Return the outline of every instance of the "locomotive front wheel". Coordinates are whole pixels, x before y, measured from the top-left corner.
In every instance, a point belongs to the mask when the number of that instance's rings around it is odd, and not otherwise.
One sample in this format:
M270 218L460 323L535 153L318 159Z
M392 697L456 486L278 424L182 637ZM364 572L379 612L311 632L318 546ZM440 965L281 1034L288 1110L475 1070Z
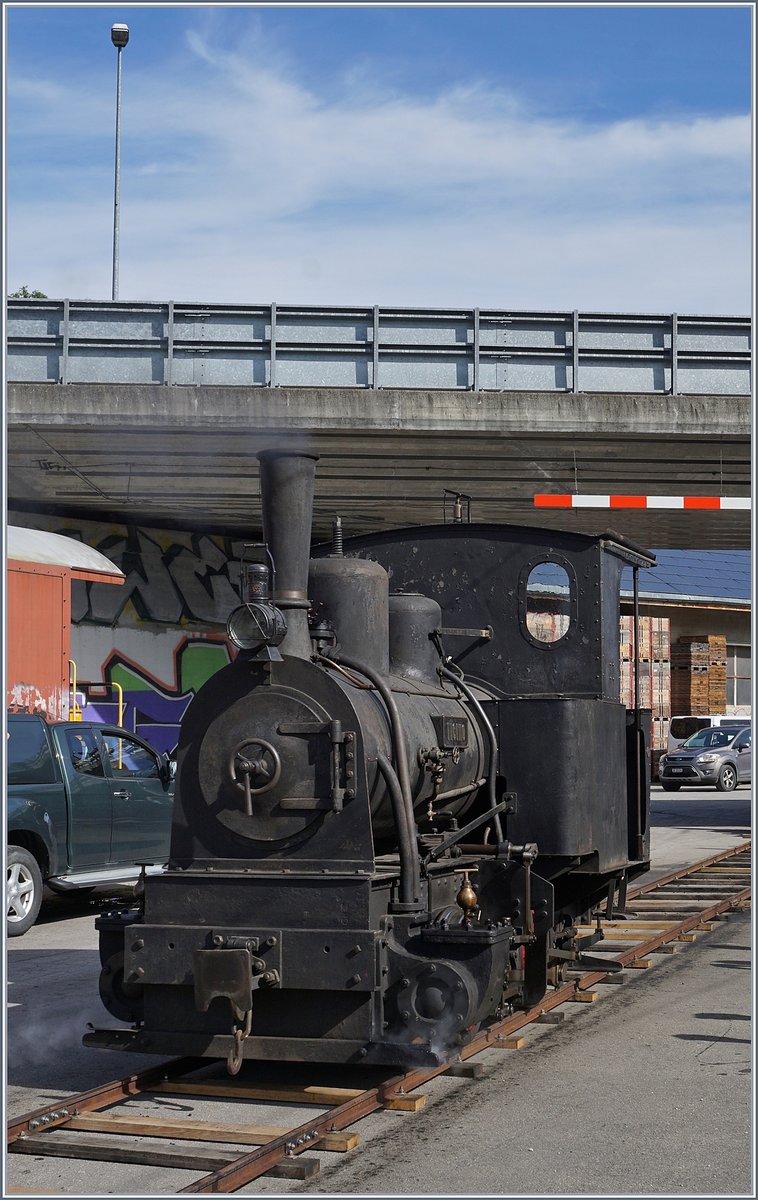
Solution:
M124 953L120 951L111 955L104 965L99 977L99 990L103 1004L110 1013L121 1021L134 1023L142 1019L143 1007L143 986L124 979Z

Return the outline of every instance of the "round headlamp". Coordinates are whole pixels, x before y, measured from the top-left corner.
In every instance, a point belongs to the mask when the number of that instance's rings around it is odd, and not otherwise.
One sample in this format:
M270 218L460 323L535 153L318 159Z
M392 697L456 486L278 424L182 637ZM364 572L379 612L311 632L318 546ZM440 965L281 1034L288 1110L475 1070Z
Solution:
M238 607L232 612L227 622L227 635L234 645L243 650L252 649L262 645L277 646L282 642L287 628L284 616L279 609L269 603L253 601Z

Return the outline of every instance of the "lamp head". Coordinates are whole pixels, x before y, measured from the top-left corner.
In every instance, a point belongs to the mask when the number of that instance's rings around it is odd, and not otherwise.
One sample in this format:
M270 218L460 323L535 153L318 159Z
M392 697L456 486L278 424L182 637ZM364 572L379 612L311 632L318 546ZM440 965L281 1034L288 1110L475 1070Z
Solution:
M129 38L129 30L127 24L117 23L112 26L111 31L111 39L114 45L120 49L127 45Z

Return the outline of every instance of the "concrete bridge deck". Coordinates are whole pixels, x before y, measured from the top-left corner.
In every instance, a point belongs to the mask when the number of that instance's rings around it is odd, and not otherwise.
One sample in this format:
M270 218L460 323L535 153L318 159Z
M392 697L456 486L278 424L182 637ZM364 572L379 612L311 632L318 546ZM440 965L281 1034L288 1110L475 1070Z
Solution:
M280 444L319 453L314 535L324 538L337 511L351 533L442 520L444 488L472 495L472 518L599 532L609 526L643 543L659 547L746 548L750 543L750 511L534 509L534 493L629 493L747 497L750 489L750 321L745 318L624 317L615 315L450 313L359 310L221 309L58 301L13 301L9 310L7 415L9 508L252 535L260 523L256 452ZM371 386L371 379L406 378L407 386ZM332 372L354 383L339 386Z
M677 397L674 402L647 395L557 395L550 393L381 392L372 394L314 389L198 388L122 385L8 385L8 506L171 527L175 524L232 533L253 532L259 521L257 451L282 444L318 453L315 535L326 537L334 512L340 512L350 533L441 520L445 487L472 495L472 519L504 521L597 532L611 525L635 540L660 547L748 548L751 513L744 511L535 510L533 497L536 492L685 494L747 496L750 482L749 397Z

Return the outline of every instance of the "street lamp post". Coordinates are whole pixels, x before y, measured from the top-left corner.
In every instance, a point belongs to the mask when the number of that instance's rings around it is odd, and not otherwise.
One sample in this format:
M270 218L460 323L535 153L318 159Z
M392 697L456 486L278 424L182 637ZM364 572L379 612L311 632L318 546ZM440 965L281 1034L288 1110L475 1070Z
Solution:
M111 39L113 44L117 49L117 84L116 107L115 160L114 211L112 286L112 300L118 300L119 278L120 187L120 125L121 103L121 51L127 45L129 38L129 30L127 25L118 23L113 25L111 29Z

